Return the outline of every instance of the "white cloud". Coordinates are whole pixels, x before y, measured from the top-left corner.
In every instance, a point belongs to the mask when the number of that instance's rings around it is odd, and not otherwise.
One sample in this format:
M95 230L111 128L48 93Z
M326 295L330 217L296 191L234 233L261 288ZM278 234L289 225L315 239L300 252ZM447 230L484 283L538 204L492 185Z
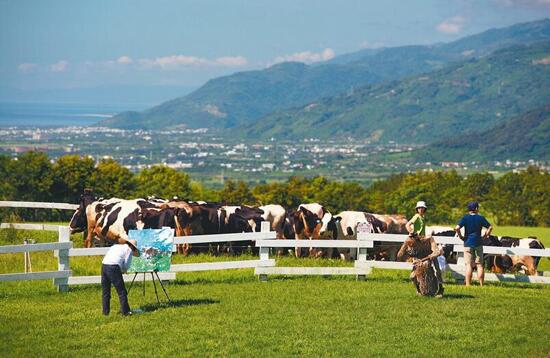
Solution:
M163 69L176 67L183 66L188 66L206 64L207 62L206 60L198 57L193 56L179 55L170 55L172 56L159 57L152 59L141 59L140 62L142 64L146 67L159 67Z
M53 72L64 72L67 68L69 64L69 62L64 60L62 60L50 65L50 70Z
M465 20L462 16L456 16L451 18L447 19L436 26L436 30L442 33L446 34L455 35L461 32L464 24Z
M129 57L129 56L123 55L125 56L121 56L115 61L119 64L125 65L130 64L133 62L132 58Z
M169 56L159 57L152 59L140 59L139 62L144 68L176 69L181 67L198 66L216 66L235 67L247 65L248 63L247 59L242 56L225 56L212 60L196 56L180 55L173 55Z
M20 63L22 64L18 65L18 70L24 73L29 73L37 69L38 65L33 63Z
M329 60L335 57L335 54L332 48L325 48L321 53L315 53L310 51L306 51L287 55L278 56L271 62L271 66L273 64L284 62L296 62L311 63L325 61Z

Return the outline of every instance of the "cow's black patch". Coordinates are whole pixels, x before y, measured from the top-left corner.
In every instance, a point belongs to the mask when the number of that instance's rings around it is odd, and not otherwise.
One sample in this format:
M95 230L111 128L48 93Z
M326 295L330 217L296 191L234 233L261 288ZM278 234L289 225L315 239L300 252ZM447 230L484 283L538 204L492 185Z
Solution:
M124 219L123 224L123 228L127 234L129 230L133 230L137 229L137 223L139 215L139 209L136 208L135 210L126 217Z
M101 234L104 238L106 236L108 232L111 225L118 219L118 215L120 212L122 208L118 206L118 208L108 214L106 223L102 226Z
M502 246L505 247L515 247L519 246L519 238L515 238L507 236L501 236L499 240Z
M142 210L145 209L152 208L156 208L159 206L154 203L149 201L143 200L139 200L138 199L137 204Z
M372 226L374 230L374 232L382 233L386 232L388 228L387 224L383 221L378 219L373 215L368 213L364 213L366 219Z

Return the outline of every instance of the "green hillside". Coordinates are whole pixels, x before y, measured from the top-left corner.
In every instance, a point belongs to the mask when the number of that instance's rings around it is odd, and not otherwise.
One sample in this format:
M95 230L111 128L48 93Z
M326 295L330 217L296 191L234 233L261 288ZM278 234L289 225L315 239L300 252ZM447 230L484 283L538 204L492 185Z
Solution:
M191 128L231 128L270 113L274 109L281 109L290 107L316 99L337 94L365 83L378 82L379 78L364 67L348 65L332 65L310 66L300 63L289 62L276 65L264 70L243 72L210 80L202 87L187 96L169 101L143 112L125 112L101 123L103 125L122 128L148 128L171 127L182 125Z
M493 50L514 44L521 44L550 38L550 20L545 19L501 29L493 29L477 35L469 36L455 42L430 46L406 46L374 50L365 50L352 54L340 56L328 63L320 65L306 65L299 63L282 63L263 70L242 72L210 80L203 86L189 95L166 102L143 112L125 112L99 123L102 125L121 128L162 128L183 126L190 128L208 127L213 128L230 128L251 123L266 115L288 108L304 105L318 99L353 92L356 88L369 84L401 79L413 75L440 69L452 62L485 55Z
M416 153L415 158L424 161L450 161L493 160L521 160L530 159L550 161L550 104L540 108L526 113L504 123L485 131L468 133L432 144Z
M253 125L239 128L240 133L250 137L285 138L348 136L386 141L429 143L471 130L487 129L512 117L532 109L550 103L550 41L545 41L527 46L518 46L500 50L489 56L452 65L435 72L416 76L397 82L366 86L353 93L316 101L299 108L279 112L263 118Z

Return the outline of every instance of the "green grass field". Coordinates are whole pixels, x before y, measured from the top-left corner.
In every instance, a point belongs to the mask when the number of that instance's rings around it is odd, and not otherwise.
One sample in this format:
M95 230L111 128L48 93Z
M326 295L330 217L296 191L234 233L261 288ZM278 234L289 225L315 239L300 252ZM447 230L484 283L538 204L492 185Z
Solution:
M443 299L417 297L405 271L376 270L362 283L350 277L270 277L268 282L259 282L251 270L226 271L178 274L178 279L166 287L175 304L156 306L153 285L148 282L144 298L141 292L141 283L130 292L131 308L141 308L145 312L129 317L118 316L118 300L113 290L112 313L108 318L101 315L101 290L99 285L73 287L69 293L58 294L50 280L29 282L0 283L0 340L2 344L2 356L72 356L79 354L90 356L120 355L141 356L153 354L167 356L290 356L294 355L317 356L496 356L500 355L542 357L550 354L550 288L543 285L494 283L483 287L466 287L449 282ZM0 230L0 245L19 243L23 236L33 236L43 242L56 240L56 233L47 233ZM99 274L100 257L71 258L71 265L76 275ZM23 271L23 255L0 255L0 273ZM51 252L32 254L34 271L56 269L57 263ZM277 263L281 265L350 265L337 260L300 260L284 258ZM218 258L201 255L189 258L175 257L173 262L214 261ZM497 228L508 233L524 228ZM540 229L539 236L546 235L548 229ZM75 244L81 239L75 236Z

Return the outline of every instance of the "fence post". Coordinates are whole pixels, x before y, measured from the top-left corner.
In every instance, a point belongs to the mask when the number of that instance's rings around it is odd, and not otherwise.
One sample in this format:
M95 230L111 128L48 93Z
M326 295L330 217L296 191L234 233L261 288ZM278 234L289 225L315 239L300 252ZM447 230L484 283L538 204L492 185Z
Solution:
M269 260L269 252L270 248L268 247L260 247L259 250L260 259L261 261L265 261ZM265 221L261 222L261 232L270 232L271 229L270 225L271 225L269 221ZM262 282L266 282L267 280L267 274L260 274L258 279Z
M58 252L58 271L66 270L70 270L69 249L59 249ZM58 231L59 242L70 242L70 232L69 227L63 226L59 226ZM67 292L69 288L68 283L68 277L64 278L59 278L55 281L58 286L58 292Z
M358 223L357 228L357 241L364 241L368 240L368 234L373 232L372 224L365 222L361 222L363 223ZM355 266L359 269L365 267L367 259L367 248L358 248L357 252L357 256ZM366 281L366 275L362 274L358 274L356 278L359 281Z

